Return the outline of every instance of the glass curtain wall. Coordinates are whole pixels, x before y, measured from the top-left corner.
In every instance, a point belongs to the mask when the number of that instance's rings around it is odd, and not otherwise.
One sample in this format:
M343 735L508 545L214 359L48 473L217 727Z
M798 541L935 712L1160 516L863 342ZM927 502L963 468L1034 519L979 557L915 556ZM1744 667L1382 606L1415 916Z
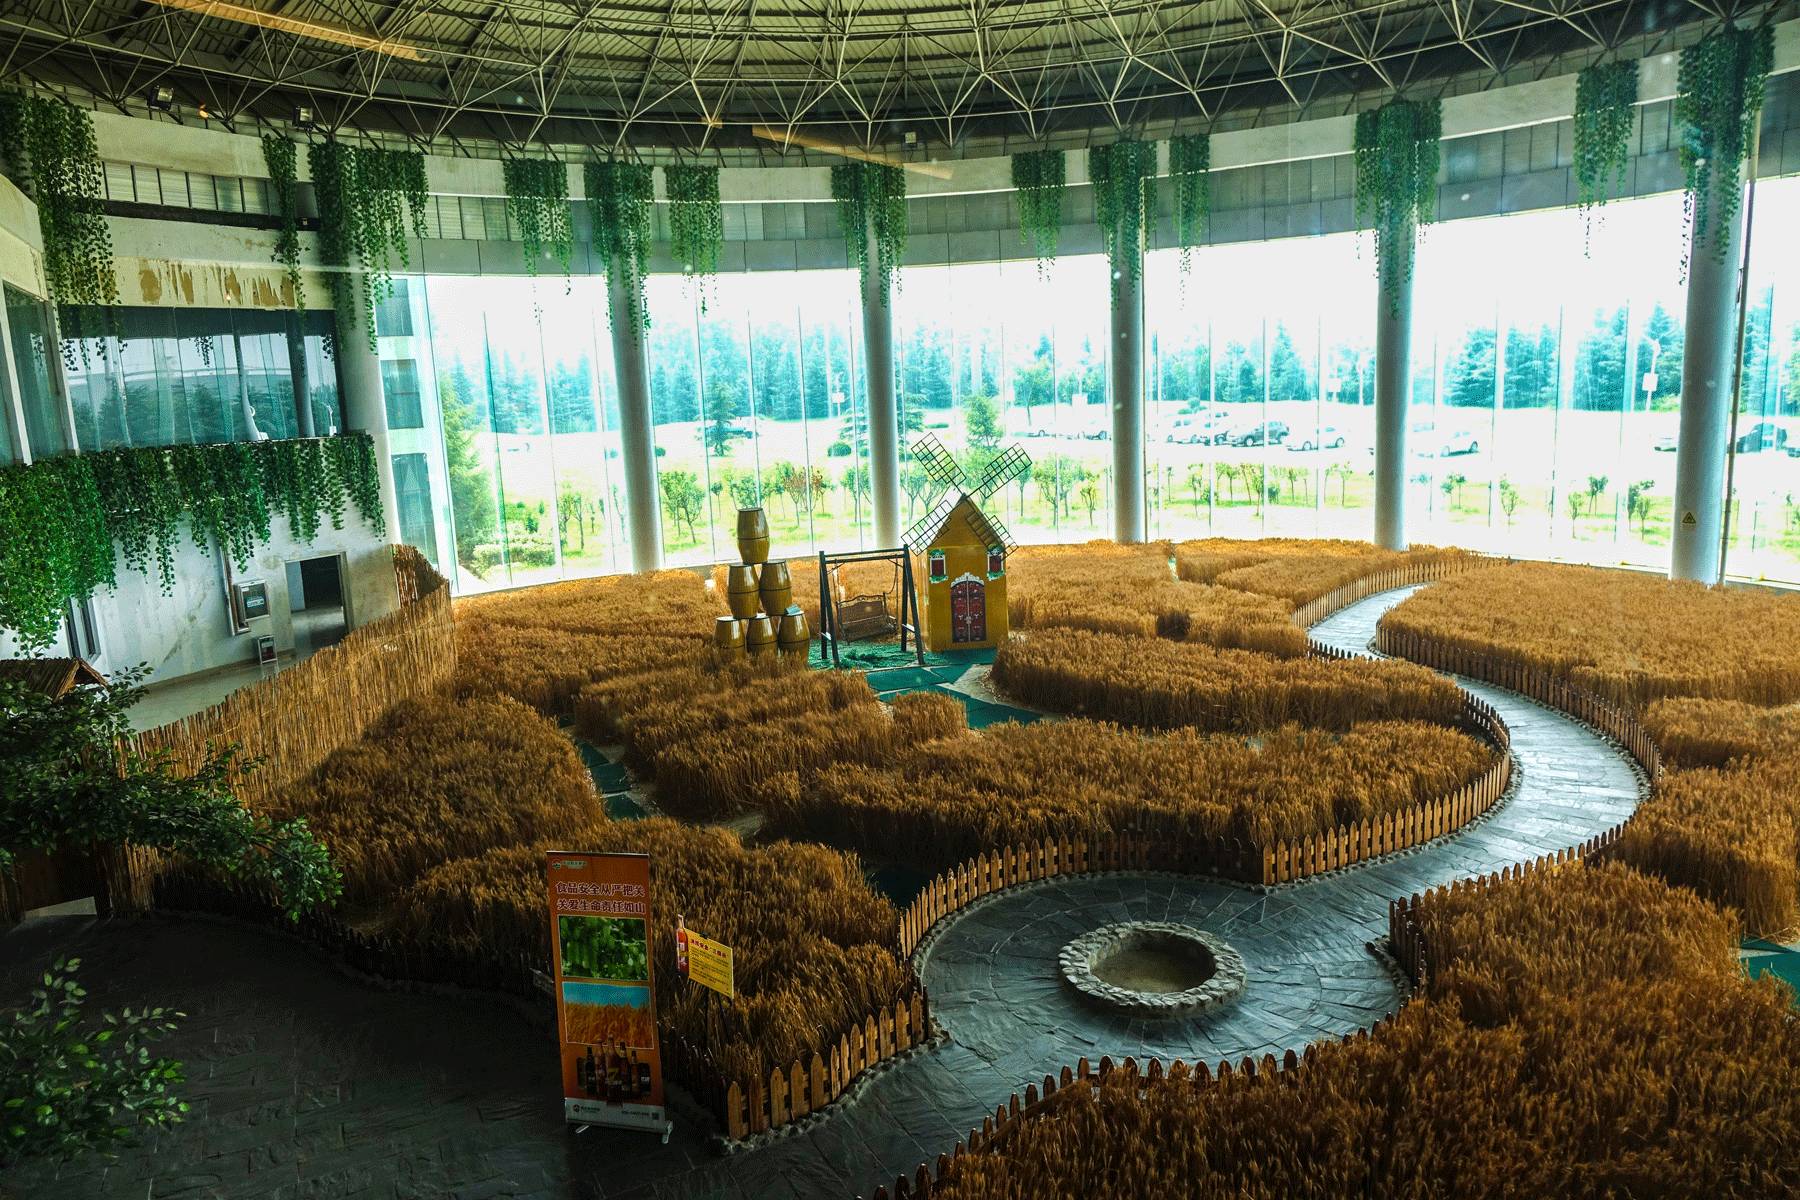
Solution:
M1683 353L1682 198L1672 195L1606 205L1590 225L1573 209L1435 224L1422 236L1415 285L1408 523L1413 540L1540 557L1667 567ZM1146 495L1153 536L1370 536L1373 499L1373 327L1378 300L1370 245L1350 233L1198 249L1184 275L1177 251L1146 256ZM407 454L403 526L456 562L462 591L627 569L623 486L610 337L600 279L431 276L412 279L406 332L383 317L382 353L391 414L416 427L394 432L396 457ZM673 275L650 279L648 352L666 560L679 565L732 559L737 507L763 503L780 553L790 556L869 545L868 432L857 277L845 269L724 275L703 294ZM911 454L920 436L937 437L970 480L1004 447L1017 442L1033 459L1030 474L999 491L988 506L1020 542L1073 542L1110 535L1109 275L1103 255L1067 255L1041 272L1032 260L906 267L894 290L903 528L929 514L943 492ZM1800 180L1763 182L1757 196L1744 380L1734 463L1732 573L1800 579L1800 287L1800 235L1790 233Z
M80 344L64 367L80 450L289 438L335 433L343 426L336 366L324 352L332 319L327 312L294 313L286 310L125 307L83 310L83 328L113 331Z
M1191 252L1185 271L1179 250L1152 251L1146 260L1146 462L1150 529L1155 537L1368 536L1373 498L1373 330L1375 286L1350 234L1203 248Z
M1110 535L1112 493L1108 269L1102 255L1061 257L1042 271L1032 260L906 268L894 298L896 362L900 391L902 527L930 513L944 491L913 458L912 448L922 436L933 436L952 454L964 479L972 482L1008 445L1019 444L1032 459L1030 470L994 493L986 507L1021 543L1082 541Z

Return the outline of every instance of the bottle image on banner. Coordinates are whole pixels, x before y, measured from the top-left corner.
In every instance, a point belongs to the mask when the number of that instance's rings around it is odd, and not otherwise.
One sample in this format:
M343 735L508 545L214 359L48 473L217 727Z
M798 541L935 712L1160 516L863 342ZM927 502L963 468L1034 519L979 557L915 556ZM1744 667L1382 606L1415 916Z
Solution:
M547 855L547 895L553 923L554 961L563 1070L565 1118L570 1122L613 1125L667 1134L671 1127L663 1104L662 1069L655 1016L651 946L652 914L649 857L641 854L591 854L555 850Z

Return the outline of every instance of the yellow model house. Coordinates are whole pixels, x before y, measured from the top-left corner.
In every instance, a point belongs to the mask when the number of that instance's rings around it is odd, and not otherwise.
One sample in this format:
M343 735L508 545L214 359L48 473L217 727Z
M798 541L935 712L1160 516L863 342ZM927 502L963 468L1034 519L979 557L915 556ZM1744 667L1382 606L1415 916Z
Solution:
M926 647L932 651L993 647L1005 641L1008 635L1005 566L1006 549L1002 535L995 530L972 497L965 493L957 500L925 547L926 596L924 606Z

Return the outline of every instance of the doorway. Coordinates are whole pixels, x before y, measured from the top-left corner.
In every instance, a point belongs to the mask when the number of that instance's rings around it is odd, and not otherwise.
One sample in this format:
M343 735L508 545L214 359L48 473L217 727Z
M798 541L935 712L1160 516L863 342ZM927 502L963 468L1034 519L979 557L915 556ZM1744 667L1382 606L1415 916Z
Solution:
M295 659L303 659L342 640L347 631L349 616L343 554L287 562L286 569Z
M951 585L952 644L986 641L985 583L970 574L965 574Z

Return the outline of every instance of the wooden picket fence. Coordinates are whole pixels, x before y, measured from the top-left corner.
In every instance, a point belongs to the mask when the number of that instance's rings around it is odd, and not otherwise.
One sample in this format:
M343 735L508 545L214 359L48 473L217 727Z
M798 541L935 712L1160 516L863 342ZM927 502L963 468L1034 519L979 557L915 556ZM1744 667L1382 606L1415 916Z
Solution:
M928 1040L931 1030L927 996L923 987L917 987L841 1035L825 1054L814 1052L808 1060L773 1069L766 1079L751 1079L747 1087L734 1080L725 1086L721 1116L727 1135L737 1140L805 1118L839 1098L861 1074Z
M1653 785L1661 775L1661 755L1653 739L1638 720L1635 713L1540 669L1506 659L1445 644L1422 634L1395 630L1383 624L1377 627L1376 647L1381 653L1413 661L1449 673L1477 679L1523 694L1540 703L1563 712L1613 738L1632 755Z
M1493 565L1497 560L1483 555L1469 553L1392 568L1353 580L1294 610L1292 620L1302 627L1309 627L1342 608L1368 597L1397 588L1436 581L1477 568Z

